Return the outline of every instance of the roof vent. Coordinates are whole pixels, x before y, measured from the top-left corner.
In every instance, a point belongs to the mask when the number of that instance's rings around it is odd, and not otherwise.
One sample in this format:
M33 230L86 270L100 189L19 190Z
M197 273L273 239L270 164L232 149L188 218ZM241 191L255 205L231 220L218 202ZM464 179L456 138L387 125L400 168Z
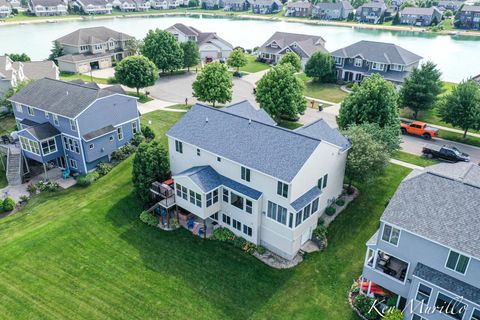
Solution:
M206 122L207 124L209 120L207 116L206 118Z
M67 90L66 93L67 97L69 94L69 92Z
M253 120L249 119L249 125L253 122L251 121Z

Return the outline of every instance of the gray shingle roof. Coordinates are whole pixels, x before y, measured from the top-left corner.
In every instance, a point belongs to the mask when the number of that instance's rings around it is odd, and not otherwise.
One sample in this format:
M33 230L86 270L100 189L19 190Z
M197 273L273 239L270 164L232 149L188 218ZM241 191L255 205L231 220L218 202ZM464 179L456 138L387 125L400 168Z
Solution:
M18 103L23 104L70 118L74 118L89 106L93 102L99 98L117 94L108 88L100 89L85 85L46 78L43 78L28 85L9 99Z
M308 9L312 7L312 4L310 2L306 1L297 1L293 2L289 2L287 5L287 8L303 8Z
M97 130L92 131L84 135L83 136L84 140L89 141L101 136L102 136L108 133L115 131L115 127L112 126L114 125L108 125L108 126L101 128Z
M269 125L221 110L200 104L197 104L167 132L168 136L199 147L208 151L279 179L286 182L291 182L320 143L320 139L312 138L290 130Z
M53 61L35 61L31 62L22 62L23 71L25 76L30 80L36 80L41 79L45 77L56 79L58 76L58 69Z
M316 186L315 186L294 201L290 204L294 210L298 212L299 211L314 200L320 196L321 192L321 190Z
M354 9L353 8L349 1L338 1L336 2L320 2L315 5L316 8L323 10L339 10L343 9L348 10Z
M480 6L474 6L466 5L459 11L466 12L480 12Z
M480 204L480 167L474 164L466 163L457 164L442 164L429 167L424 170L415 170L403 181L390 201L381 219L383 221L400 227L410 232L480 259L480 216L479 212Z
M191 27L189 27L184 24L180 23L176 23L170 28L175 28L187 36L197 36L199 32L195 29Z
M361 10L363 8L380 8L385 9L387 8L384 2L378 1L372 1L367 3L366 3L360 6L357 10Z
M223 110L227 112L260 122L271 125L276 125L276 122L266 113L264 109L257 109L253 106L246 100L226 107Z
M56 40L61 44L66 44L75 46L95 44L102 43L107 41L111 38L121 41L133 39L133 37L124 33L118 32L108 28L101 26L102 27L81 28Z
M305 52L309 56L318 51L324 52L328 52L324 46L325 40L320 36L301 34L282 32L275 32L258 50L261 52L268 52L269 48L266 47L274 40L280 48L276 49L275 48L275 52L281 51L281 50L290 46L294 43L297 43Z
M312 123L299 128L295 130L295 131L304 135L323 140L339 147L342 151L346 150L350 147L350 143L338 130L331 127L322 119L320 119Z
M175 28L187 36L196 36L197 38L197 45L201 45L215 39L222 41L233 49L233 46L229 43L223 39L218 36L215 32L202 32L199 30L193 27L184 25L185 24L180 23L176 23L171 27L167 29L167 30L171 28Z
M0 0L0 7L5 7L3 6L8 7L10 8L11 7L9 3L5 0Z
M56 6L60 5L64 5L66 6L65 2L62 0L30 0L31 3L33 7L40 5L46 7Z
M60 134L59 130L52 125L48 122L23 129L27 131L38 140L43 140L57 135Z
M387 43L363 40L332 52L332 56L346 58L352 58L360 56L369 61L391 64L409 65L422 59L423 58L403 48L392 43Z
M427 266L421 263L418 263L413 273L413 275L417 277L433 284L456 295L456 297L451 297L454 298L461 297L465 299L480 305L480 289L446 274L434 269Z
M439 10L435 7L424 8L422 7L405 7L401 12L402 15L426 15L430 16L434 14L434 12L437 12L441 14Z
M188 176L202 191L206 193L211 191L221 186L224 186L228 188L244 195L254 200L258 200L262 194L261 192L230 179L217 173L212 167L208 166L196 166L188 169L175 175L174 177L184 176Z

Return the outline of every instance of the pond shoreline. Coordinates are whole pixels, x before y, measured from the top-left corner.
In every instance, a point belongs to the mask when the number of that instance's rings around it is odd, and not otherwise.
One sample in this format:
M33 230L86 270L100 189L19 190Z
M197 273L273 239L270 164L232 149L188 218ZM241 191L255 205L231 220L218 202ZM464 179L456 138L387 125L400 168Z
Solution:
M438 32L434 32L424 28L408 26L396 26L382 25L364 24L352 22L325 20L314 20L281 16L242 14L234 14L226 12L209 12L193 9L193 10L162 12L152 12L133 14L125 14L117 13L109 15L79 16L63 17L46 17L41 19L6 21L0 23L0 27L5 26L11 26L27 24L55 23L60 22L101 20L122 18L138 18L161 17L184 16L184 17L195 16L205 16L227 18L249 19L253 20L272 21L280 21L300 23L311 25L319 25L376 30L393 31L417 33L422 33L455 36L480 37L480 31L452 30L443 30Z

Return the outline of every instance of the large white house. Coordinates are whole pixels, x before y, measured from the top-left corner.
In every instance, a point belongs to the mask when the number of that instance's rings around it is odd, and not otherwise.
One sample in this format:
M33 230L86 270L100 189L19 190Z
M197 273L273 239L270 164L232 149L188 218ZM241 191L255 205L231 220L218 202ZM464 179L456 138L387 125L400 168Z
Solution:
M214 59L227 58L233 50L233 46L228 42L220 37L214 32L202 32L196 28L179 23L178 23L165 30L174 35L179 42L185 42L189 40L195 41L198 45L201 59L204 59L210 57Z
M310 239L320 216L331 201L341 195L347 152L350 146L348 140L337 131L321 120L293 131L278 127L265 111L256 109L246 101L221 109L197 104L167 132L171 168L175 192L175 203L181 211L193 214L199 223L206 226L219 225L227 228L236 234L257 245L261 245L287 259L293 259L303 244Z

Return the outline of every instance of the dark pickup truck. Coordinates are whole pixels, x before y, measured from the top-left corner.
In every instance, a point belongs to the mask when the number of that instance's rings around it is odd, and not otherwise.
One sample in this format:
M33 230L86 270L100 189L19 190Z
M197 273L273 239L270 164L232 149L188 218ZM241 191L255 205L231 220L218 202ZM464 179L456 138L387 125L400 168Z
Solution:
M462 152L453 146L440 146L429 144L424 146L422 153L428 158L435 158L451 162L469 162L470 158L468 154Z

